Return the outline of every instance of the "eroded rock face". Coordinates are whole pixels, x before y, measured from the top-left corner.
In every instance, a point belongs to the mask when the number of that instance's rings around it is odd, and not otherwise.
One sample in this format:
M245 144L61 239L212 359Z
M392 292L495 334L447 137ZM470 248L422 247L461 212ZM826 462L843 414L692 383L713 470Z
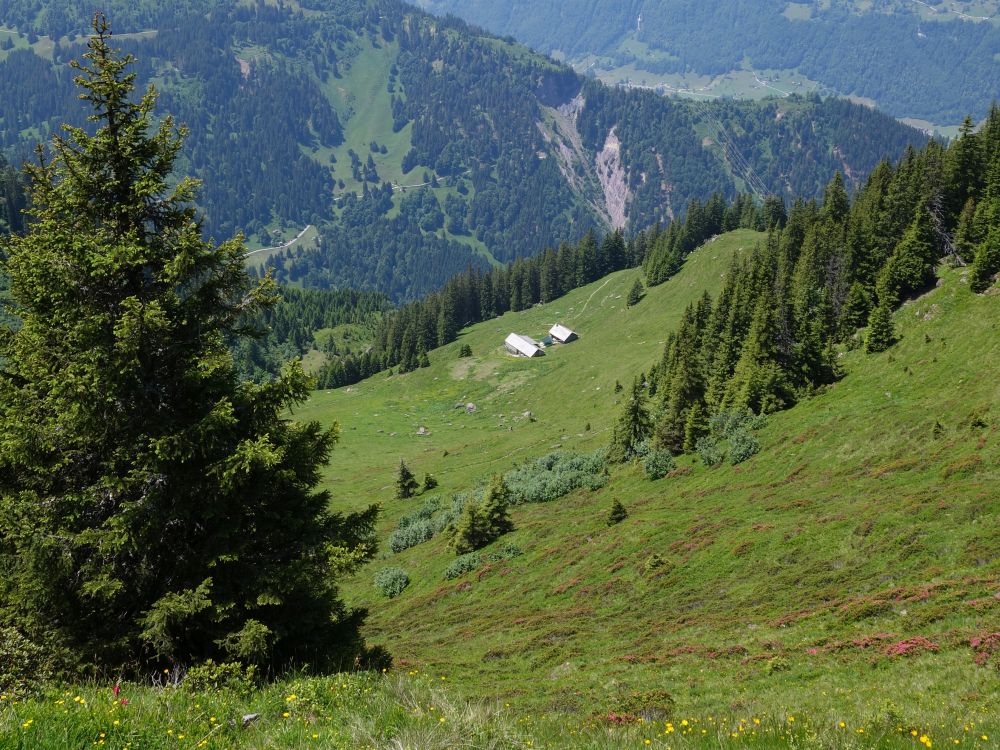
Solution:
M621 143L616 134L616 128L612 128L607 137L603 148L596 158L597 175L603 190L607 212L614 228L624 228L627 221L627 206L631 197L621 159Z

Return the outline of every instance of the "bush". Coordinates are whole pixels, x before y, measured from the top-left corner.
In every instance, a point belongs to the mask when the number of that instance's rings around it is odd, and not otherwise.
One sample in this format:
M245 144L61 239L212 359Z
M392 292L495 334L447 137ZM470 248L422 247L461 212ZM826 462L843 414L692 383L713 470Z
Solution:
M582 487L594 490L604 486L607 481L605 449L591 453L579 453L568 451L555 452L517 467L503 476L510 490L510 501L512 505L552 501Z
M189 692L194 693L216 692L222 690L232 691L244 695L250 695L257 687L257 674L256 667L252 665L246 666L238 662L217 663L210 659L189 669L186 674L182 683L182 687Z
M452 580L468 572L474 571L480 567L482 563L482 558L478 551L458 556L448 567L444 573L445 580Z
M382 594L388 598L394 598L400 594L409 585L410 581L408 574L400 568L396 567L391 567L380 570L376 573L374 579L374 583L376 587Z
M399 553L405 550L430 540L436 534L433 523L429 520L420 520L411 522L404 526L393 531L389 538L389 546L393 553Z
M670 451L658 450L649 454L644 463L644 470L647 477L652 480L657 480L664 477L676 468L676 463Z
M740 433L731 437L730 444L730 451L729 458L732 465L736 465L744 461L757 454L760 450L760 445L758 440L752 435L748 433Z
M620 703L620 711L638 716L646 721L662 721L666 719L673 713L674 705L674 699L667 691L660 689L655 689L642 692L633 692Z
M523 555L523 550L516 545L510 542L502 542L497 548L486 553L482 559L486 562L497 562L514 558Z
M17 629L10 627L0 628L0 690L9 696L13 695L19 697L36 693L40 690L42 684L53 677L47 653L43 648L21 634Z
M452 580L466 573L478 570L484 563L498 562L515 558L525 554L519 547L509 542L504 542L495 549L485 553L478 551L460 555L449 565L444 574L445 580Z
M696 446L696 450L703 464L710 467L715 466L721 463L724 457L724 451L713 438L705 437L698 440Z

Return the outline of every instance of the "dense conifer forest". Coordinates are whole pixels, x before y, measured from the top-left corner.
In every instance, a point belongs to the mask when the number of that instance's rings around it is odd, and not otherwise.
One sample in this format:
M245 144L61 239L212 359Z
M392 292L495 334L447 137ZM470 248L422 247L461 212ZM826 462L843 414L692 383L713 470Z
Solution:
M395 0L331 0L294 4L205 2L116 4L116 44L137 56L137 81L156 85L164 108L191 130L181 165L204 181L199 200L207 236L231 236L240 230L264 246L311 223L322 231L318 250L275 258L275 272L280 281L311 287L372 289L401 302L432 292L458 271L503 263L622 225L631 234L681 215L686 204L720 192L731 199L751 182L764 193L818 195L836 169L850 176L867 174L882 154L900 155L907 144L923 144L922 135L862 106L799 98L764 104L694 105L639 91L613 91L582 80L572 70L512 43L487 36L456 19L436 19ZM20 0L3 3L4 19L21 33L7 35L0 57L0 144L14 165L31 158L31 148L65 121L83 125L66 62L80 54L85 23L77 6ZM607 185L600 184L598 156L606 156ZM621 141L620 164L614 163L612 134ZM608 206L620 199L622 216L612 217Z
M610 66L636 65L640 72L718 75L749 65L758 70L794 69L842 94L855 94L876 100L880 107L897 116L922 118L939 123L956 123L969 113L983 118L1000 84L1000 64L993 55L1000 40L1000 30L993 22L972 22L971 18L989 16L990 6L976 3L838 2L829 3L764 0L695 2L690 0L577 0L561 3L525 2L518 0L425 0L419 4L439 12L451 12L500 34L509 34L543 52L559 51L571 58L592 60L599 55ZM960 11L971 17L960 20Z
M878 353L894 343L890 313L902 303L928 290L935 282L935 268L942 262L970 267L971 292L984 292L1000 269L1000 111L994 107L980 132L967 123L960 137L947 149L934 141L921 151L910 150L899 163L882 162L851 201L838 174L827 188L822 202L797 199L786 216L775 214L765 244L728 270L722 291L715 300L707 295L687 310L676 333L671 332L661 360L649 374L649 395L655 398L656 423L653 435L658 445L676 454L700 448L718 457L709 441L709 417L747 408L758 415L784 409L838 379L837 350L844 345ZM651 257L647 273L659 263ZM868 326L865 339L857 332Z

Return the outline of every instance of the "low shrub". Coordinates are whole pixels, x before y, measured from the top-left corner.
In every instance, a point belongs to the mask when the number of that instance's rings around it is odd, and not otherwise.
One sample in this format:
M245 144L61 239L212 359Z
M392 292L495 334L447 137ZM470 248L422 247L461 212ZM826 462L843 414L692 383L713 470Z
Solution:
M696 450L702 463L706 466L715 466L722 463L725 455L724 451L713 438L707 437L700 438L696 445Z
M480 567L482 563L482 555L478 552L474 552L458 556L447 568L444 573L445 580L452 580L468 572L472 572Z
M0 631L0 692L20 697L36 694L45 682L52 678L52 670L46 650L26 637L14 627L2 627Z
M392 552L399 553L433 538L435 533L434 524L429 520L417 520L393 531L389 538L389 545Z
M642 719L649 722L662 721L670 717L673 713L675 701L668 691L660 689L655 689L632 693L622 700L619 710L624 713L637 716Z
M388 598L394 598L400 594L409 585L410 581L408 574L400 568L396 567L391 567L380 570L376 573L374 579L375 586L382 594Z
M661 450L657 450L650 453L646 458L644 464L644 471L647 477L652 480L657 480L664 477L676 468L676 463L672 455L669 451Z
M251 694L256 688L258 683L256 667L252 665L246 666L238 662L230 662L218 663L210 659L189 669L186 674L182 683L182 687L189 692L194 693L216 692L223 690L235 692L244 696Z
M729 460L732 465L737 465L757 454L760 450L760 445L758 440L752 435L748 433L737 433L730 438L730 443Z
M523 555L523 550L516 545L510 542L503 542L497 546L497 548L486 553L483 557L483 562L497 562L514 558Z
M506 474L504 478L510 490L511 505L552 501L580 488L598 489L604 486L608 480L607 470L606 451L602 449L591 453L578 453L570 451L558 451L521 465Z

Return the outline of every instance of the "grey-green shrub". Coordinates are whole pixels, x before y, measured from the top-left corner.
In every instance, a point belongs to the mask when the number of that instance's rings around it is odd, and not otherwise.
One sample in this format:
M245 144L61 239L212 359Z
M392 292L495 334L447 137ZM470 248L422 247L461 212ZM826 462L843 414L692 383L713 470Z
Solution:
M444 578L447 580L452 580L468 572L474 571L480 567L482 563L482 557L479 551L457 556L444 572Z
M391 567L380 570L376 573L374 579L375 587L385 596L390 599L399 595L409 585L410 581L408 574L400 568L396 567Z
M458 556L448 567L443 575L446 580L451 580L464 574L478 569L486 563L512 559L524 554L520 547L510 542L501 542L495 549L487 551L478 551Z
M703 437L696 443L696 450L702 462L706 466L715 466L722 462L725 453L715 440L709 437Z
M752 435L748 433L739 433L730 438L730 447L729 458L732 465L736 465L748 459L760 451L760 445L758 440Z
M522 550L516 545L510 542L503 542L498 545L496 549L486 552L482 559L486 562L498 562L504 560L515 558L524 554Z
M395 529L389 537L389 545L392 552L398 553L429 540L434 537L435 531L433 523L429 520L417 520L409 523L405 526Z
M676 468L676 463L670 451L658 450L650 453L646 458L644 462L644 471L647 477L652 480L657 480L664 477Z
M606 450L602 449L591 453L580 453L569 451L554 452L535 460L524 463L506 474L504 478L510 490L511 505L552 501L582 487L594 490L604 486L607 481L607 471Z

